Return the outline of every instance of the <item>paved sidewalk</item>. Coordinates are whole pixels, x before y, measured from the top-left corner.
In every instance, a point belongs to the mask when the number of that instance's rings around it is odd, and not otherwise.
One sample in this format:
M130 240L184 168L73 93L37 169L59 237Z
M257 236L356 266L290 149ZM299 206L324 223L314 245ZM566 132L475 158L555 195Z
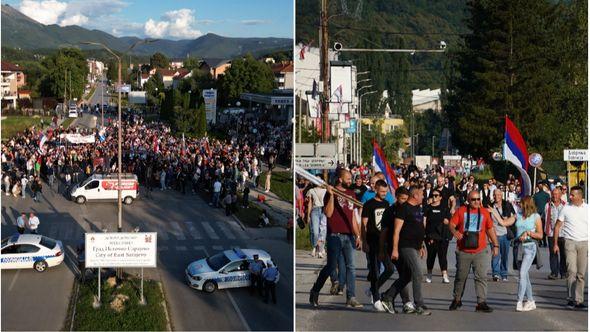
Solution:
M379 313L374 311L369 298L364 294L364 290L370 286L366 278L367 272L365 254L356 250L356 297L365 307L360 309L345 308L345 296L329 296L329 288L331 284L329 278L320 294L318 309L312 308L308 302L309 292L326 260L311 257L308 250L296 250L296 330L446 330L450 331L463 330L561 330L568 331L587 330L588 312L567 310L565 306L566 289L565 280L546 280L549 273L547 248L542 248L544 265L539 271L533 264L530 272L537 309L533 311L520 313L515 311L518 284L516 271L509 269L510 276L508 282L493 282L489 272L487 302L495 311L491 314L478 313L474 312L476 300L472 273L467 282L463 299L463 307L453 312L448 311L452 293L455 270L455 245L453 241L448 251L449 274L451 279L451 284L443 284L441 278L437 260L433 274L432 284L422 283L422 291L426 305L432 312L431 316ZM382 293L398 277L397 271L381 289ZM399 296L396 302L396 310L401 308ZM425 274L425 259L421 260Z

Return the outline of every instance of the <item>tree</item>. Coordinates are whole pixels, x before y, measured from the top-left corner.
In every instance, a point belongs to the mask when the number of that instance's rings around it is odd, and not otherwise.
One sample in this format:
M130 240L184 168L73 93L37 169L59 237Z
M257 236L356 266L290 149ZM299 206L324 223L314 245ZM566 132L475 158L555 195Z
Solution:
M198 58L194 57L190 57L183 60L183 67L188 70L191 71L199 69L199 64L200 66L201 60Z
M169 59L163 54L159 52L155 52L150 58L150 66L153 68L168 68L169 66Z
M201 102L197 110L196 119L196 127L194 132L197 137L202 137L206 136L207 128L207 124L205 106L204 102Z
M505 113L511 118L520 130L529 148L554 158L560 155L562 148L578 144L587 139L586 121L580 121L587 113L586 89L587 51L586 8L584 3L577 1L567 4L563 2L556 4L547 1L525 0L512 1L504 0L495 2L481 1L468 1L469 14L468 27L474 32L464 38L465 46L452 54L453 61L449 75L449 92L445 97L445 111L452 126L453 143L464 153L479 157L490 157L490 152L499 148L503 137Z
M161 98L161 94L164 93L164 86L161 74L157 72L147 80L144 86L146 93L148 103L152 105L158 105Z
M64 96L64 90L67 86L68 91L72 98L81 98L85 87L88 70L85 58L81 51L75 48L63 48L43 60L42 64L46 69L39 83L39 91L43 97L55 97L59 98ZM66 70L69 74L66 80ZM70 75L71 77L71 92L70 89Z
M220 99L223 104L231 102L238 99L241 93L245 92L260 93L268 93L275 87L274 76L270 68L267 64L261 62L254 59L249 53L243 58L233 60L230 68L225 73L218 82Z
M386 155L388 162L399 162L398 151L404 148L403 140L405 136L405 130L402 128L397 128L384 134L381 129L383 123L383 119L373 119L371 125L362 124L362 139L361 143L362 147L362 161L368 161L372 160L373 152L373 142L375 139Z

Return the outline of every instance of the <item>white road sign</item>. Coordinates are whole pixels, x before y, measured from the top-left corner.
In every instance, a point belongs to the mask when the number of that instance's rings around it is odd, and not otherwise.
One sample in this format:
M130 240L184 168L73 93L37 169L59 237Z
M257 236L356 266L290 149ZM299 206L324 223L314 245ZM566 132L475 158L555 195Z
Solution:
M302 168L307 169L336 169L337 165L337 161L336 158L324 157L301 157L296 159L296 164Z
M571 150L564 150L564 161L588 161L588 150L580 149L575 149Z
M106 267L156 267L157 239L157 232L137 233L85 233L85 256L87 268Z

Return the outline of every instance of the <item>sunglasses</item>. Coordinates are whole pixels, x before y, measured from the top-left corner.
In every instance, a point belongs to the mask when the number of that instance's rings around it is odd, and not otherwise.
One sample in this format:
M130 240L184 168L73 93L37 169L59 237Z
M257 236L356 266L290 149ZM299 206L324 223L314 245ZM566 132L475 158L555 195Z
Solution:
M482 199L480 198L471 198L470 201L474 202L475 201L479 201Z

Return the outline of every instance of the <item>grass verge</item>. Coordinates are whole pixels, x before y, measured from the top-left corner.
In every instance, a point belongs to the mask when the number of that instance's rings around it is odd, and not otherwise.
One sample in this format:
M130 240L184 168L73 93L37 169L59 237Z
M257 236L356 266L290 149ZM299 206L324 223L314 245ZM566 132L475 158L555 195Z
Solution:
M93 86L89 92L85 97L84 99L86 100L90 100L94 94L96 89L96 86Z
M6 140L10 138L15 136L19 132L21 132L33 125L40 128L40 124L42 119L43 119L46 126L51 123L51 117L49 116L7 116L6 118L1 120L1 124L2 128L1 137L2 140Z
M263 208L252 202L249 202L249 208L244 208L240 205L237 212L235 212L236 217L247 227L257 227L259 223L258 217L262 214ZM272 217L268 216L271 225L275 225L276 223ZM241 196L239 196L239 202L241 202Z
M300 229L299 227L295 225L296 231L296 249L299 250L309 250L313 249L311 247L309 230L307 224L304 229Z
M68 128L75 119L76 118L67 118L62 122L62 126L65 128Z
M273 171L271 177L271 191L275 194L280 198L288 202L293 202L293 183L292 172L284 171ZM266 172L262 172L259 179L260 183L263 184L266 178Z
M80 285L79 294L76 304L76 315L74 319L73 330L132 331L161 331L166 330L166 315L163 303L164 297L157 282L152 280L144 280L144 295L147 305L139 305L140 280L136 278L127 278L116 288L108 287L106 282L102 282L101 293L102 304L98 309L94 309L92 305L97 292L97 284L95 279ZM124 302L123 310L118 312L111 308L110 304L114 297L119 294L125 295L130 298Z

